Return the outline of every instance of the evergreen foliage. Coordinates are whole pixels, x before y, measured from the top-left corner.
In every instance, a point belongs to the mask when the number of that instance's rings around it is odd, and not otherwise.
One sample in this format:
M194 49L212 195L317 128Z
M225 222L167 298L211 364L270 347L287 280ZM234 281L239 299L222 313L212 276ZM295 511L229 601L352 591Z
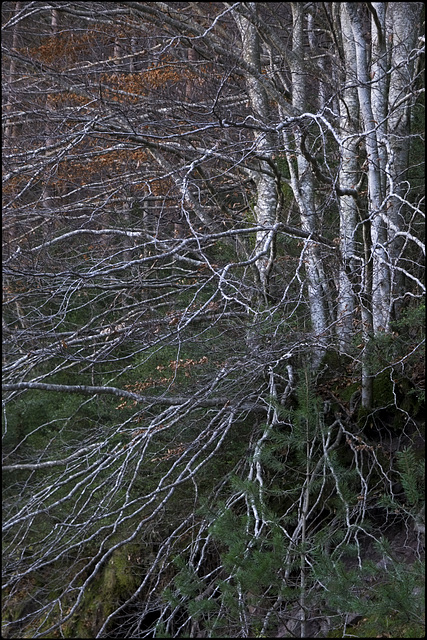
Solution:
M425 503L425 460L416 455L415 451L411 448L406 448L396 453L397 461L397 468L400 474L400 478L408 503L411 508L415 508Z

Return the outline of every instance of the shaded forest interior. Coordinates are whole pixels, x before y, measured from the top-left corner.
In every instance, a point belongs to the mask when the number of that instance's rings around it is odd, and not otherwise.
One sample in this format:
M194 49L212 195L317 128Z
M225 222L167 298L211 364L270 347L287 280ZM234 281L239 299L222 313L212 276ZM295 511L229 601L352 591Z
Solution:
M3 386L3 561L2 636L6 638L424 637L424 456L425 450L424 3L393 2L18 2L2 2L3 273L2 358Z

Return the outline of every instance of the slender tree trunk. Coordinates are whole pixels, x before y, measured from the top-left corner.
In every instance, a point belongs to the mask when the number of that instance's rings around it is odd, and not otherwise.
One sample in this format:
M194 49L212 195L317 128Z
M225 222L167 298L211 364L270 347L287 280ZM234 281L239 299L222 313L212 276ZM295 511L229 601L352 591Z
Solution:
M386 10L386 2L376 2L371 5L371 62L370 77L372 81L371 90L372 111L376 130L377 141L380 194L380 208L384 207L386 191L386 175L387 153L386 143L387 95L387 66L385 14ZM375 333L379 331L387 331L389 327L391 306L391 284L387 240L387 231L385 223L380 209L372 218L372 233L373 239L376 244L374 249L373 280L374 329Z
M267 94L257 77L261 72L260 42L256 27L244 17L235 12L235 19L238 26L242 42L242 55L246 64L255 72L247 77L247 89L255 120L262 124L268 123L270 119L270 112ZM255 207L255 215L257 224L261 226L271 226L276 222L277 216L278 198L276 182L267 159L273 158L275 146L271 135L256 133L256 145L259 156L266 159L259 159L259 170L254 176L257 188L257 195ZM257 262L263 298L268 302L269 292L269 277L274 259L274 239L269 231L258 231L256 237L256 251L262 254ZM252 10L256 11L256 3L250 3Z
M370 92L371 80L368 67L365 33L360 12L362 7L357 3L343 3L344 11L348 12L355 44L357 77L357 87L361 112L363 120L368 170L368 208L367 217L370 223L372 250L372 310L373 330L374 334L388 329L389 320L389 302L390 280L387 262L385 225L380 214L383 203L381 184L380 156L378 147L377 122L373 109L371 91Z
M12 89L13 85L16 80L15 76L16 72L16 59L11 55L10 60L8 74L9 78L5 85L7 88L7 94L5 102L4 111L6 116L12 109L13 100L12 93ZM16 136L16 126L8 119L6 119L6 123L4 129L4 141L6 142L9 138L12 139ZM12 38L12 50L14 51L18 49L18 31L16 25L14 26ZM14 13L18 14L21 9L22 2L15 2Z
M348 352L354 333L355 292L353 287L361 282L360 263L356 259L355 239L357 219L357 205L353 196L340 196L339 202L340 224L340 250L342 262L340 266L338 294L337 323L338 342L341 354ZM348 20L343 16L341 25L345 75L343 79L344 87L340 101L340 136L343 142L340 152L341 156L339 179L341 188L354 188L358 180L358 139L355 134L358 129L359 115L359 108L357 92L354 82L356 75L355 49L350 26Z
M325 307L325 291L327 287L318 248L314 242L308 241L305 248L306 258L306 268L308 283L308 292L312 330L315 335L317 347L314 351L312 364L315 369L320 363L326 349L327 335L327 317ZM316 233L316 218L314 200L314 185L312 172L308 161L300 151L302 133L300 129L294 131L296 155L296 172L293 166L288 135L284 133L285 145L288 150L288 161L291 177L291 185L300 213L302 228L309 233ZM292 81L292 104L298 111L303 112L306 107L306 82L304 68L303 28L304 6L300 3L292 3L293 30L291 71Z
M49 210L55 206L53 200L55 195L54 180L52 180L52 170L48 164L45 173L45 178L41 201L44 209ZM54 36L58 32L59 24L59 13L57 9L52 9L50 16L51 31ZM49 146L54 143L54 139L52 135L52 125L48 120L45 125L46 137L46 155L49 156ZM46 94L46 112L49 113L49 96Z
M186 81L185 92L186 101L190 102L194 101L194 79L190 76ZM193 64L197 59L197 54L194 48L188 48L187 53L188 61Z
M404 277L398 267L404 245L404 239L397 235L407 224L407 208L404 203L407 187L407 171L409 163L410 135L410 109L413 100L412 87L412 77L414 64L412 55L416 44L421 16L422 3L417 2L405 3L388 3L387 25L393 30L388 35L392 42L390 63L391 67L388 100L388 139L390 156L388 169L389 175L389 197L387 205L387 234L388 238L391 274L391 305L397 318L403 301Z
M371 408L373 401L373 379L371 373L370 352L374 329L373 292L372 294L374 254L372 232L372 219L379 211L381 196L378 150L369 88L365 43L361 19L358 13L359 8L353 3L341 3L341 21L343 33L343 39L348 41L344 46L345 55L353 57L353 72L357 81L357 90L360 109L364 125L368 170L368 214L361 213L363 220L362 225L364 251L360 298L363 344L363 350L361 354L361 370L362 406L366 409Z

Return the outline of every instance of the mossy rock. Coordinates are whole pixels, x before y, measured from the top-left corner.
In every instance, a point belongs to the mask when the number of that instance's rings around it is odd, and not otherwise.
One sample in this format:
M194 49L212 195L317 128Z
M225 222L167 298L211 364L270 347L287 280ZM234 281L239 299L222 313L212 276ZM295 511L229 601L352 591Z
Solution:
M93 583L87 588L80 608L65 627L64 632L65 637L91 638L95 637L106 618L122 603L132 595L140 583L139 572L136 561L138 554L138 548L134 545L131 547L125 546L115 550Z

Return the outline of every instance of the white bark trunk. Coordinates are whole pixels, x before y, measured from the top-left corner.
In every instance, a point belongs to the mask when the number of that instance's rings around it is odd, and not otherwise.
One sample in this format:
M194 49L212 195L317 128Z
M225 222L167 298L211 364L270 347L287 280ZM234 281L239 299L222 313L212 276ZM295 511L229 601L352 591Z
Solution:
M368 215L371 227L372 257L372 306L373 328L374 334L388 329L390 306L389 302L390 286L390 278L386 248L385 247L386 239L384 223L380 214L383 201L381 190L380 156L378 147L377 122L373 112L371 90L370 92L371 80L368 68L365 34L360 13L360 5L356 3L343 3L343 10L348 13L355 44L357 76L357 88L361 112L363 120L368 170Z
M387 157L386 134L387 102L387 64L386 41L386 3L382 2L372 3L371 31L372 37L372 55L370 76L372 81L371 92L372 109L376 131L378 147L379 177L381 202L383 202L386 194L386 171ZM391 306L391 282L387 241L387 232L383 217L377 215L372 218L372 232L374 240L379 245L374 253L379 259L373 263L373 288L374 328L375 332L389 329Z
M373 118L367 81L366 53L361 26L357 14L357 9L353 5L349 11L348 4L343 2L340 6L341 12L341 23L343 34L343 46L346 59L347 70L351 72L353 78L357 79L357 95L365 126L367 155L368 159L368 182L370 210L375 212L379 208L380 191L379 178L374 171L378 165L378 158L376 138L367 139L369 135L374 136ZM360 302L362 326L362 333L364 346L361 355L361 398L362 406L366 409L370 409L373 401L373 380L370 369L370 353L373 330L372 299L372 269L373 263L371 229L370 221L364 221L363 226L363 243L364 247L363 266L361 276ZM349 111L349 117L356 117L355 104L353 104L353 112Z
M407 211L403 202L408 185L406 181L409 162L410 132L410 107L412 102L411 85L414 64L412 54L416 44L421 16L422 3L405 3L397 2L388 4L387 23L392 32L388 35L392 42L390 63L391 67L388 101L388 141L390 154L389 161L389 197L387 212L388 223L387 233L389 245L391 276L391 305L398 317L403 287L402 273L398 268L404 243L402 238L396 237L396 233L406 228Z
M234 16L240 32L242 43L242 56L246 64L255 71L254 75L248 74L246 80L248 93L255 120L263 124L269 121L269 106L267 94L256 76L261 72L260 42L256 27L244 17L235 12ZM277 216L278 196L275 178L271 173L271 168L266 160L259 160L259 171L255 176L257 188L257 197L255 207L256 224L263 226L270 226L275 224ZM269 278L274 258L274 242L269 231L258 231L256 237L256 252L262 254L257 261L257 266L264 299L268 301ZM256 133L256 149L260 156L267 158L272 158L274 150L274 145L270 135L263 133ZM252 9L256 12L256 3L250 3Z
M381 196L384 197L386 185L386 169L387 157L386 138L387 98L387 62L386 39L386 3L382 2L374 2L372 5L372 11L376 13L371 18L372 50L371 70L370 74L372 82L371 87L372 110L377 129L378 151L380 165L380 172Z
M355 258L355 239L357 220L357 209L355 199L351 196L342 196L339 201L340 225L340 251L343 264L340 266L337 317L337 331L339 347L342 354L348 352L354 333L354 327L355 295L352 282L361 284L360 264ZM354 42L347 14L342 11L341 24L345 69L344 87L340 102L340 136L343 141L341 151L339 180L341 188L354 188L358 180L358 140L355 134L358 128L359 116L359 108L357 90L353 83L356 76L356 59Z
M328 331L325 298L326 281L318 249L315 243L308 240L305 247L306 259L306 266L311 322L317 346L314 350L312 366L316 368L320 363L326 349ZM295 199L299 208L302 228L309 233L316 233L316 218L314 200L314 185L312 172L308 161L300 151L301 130L297 129L294 134L297 159L295 172L291 155L288 135L284 132L285 146L288 150L288 163L290 171L291 183ZM306 83L304 69L303 27L304 7L302 3L291 3L293 22L293 31L292 50L294 54L291 64L292 90L292 104L298 111L303 112L306 108Z

